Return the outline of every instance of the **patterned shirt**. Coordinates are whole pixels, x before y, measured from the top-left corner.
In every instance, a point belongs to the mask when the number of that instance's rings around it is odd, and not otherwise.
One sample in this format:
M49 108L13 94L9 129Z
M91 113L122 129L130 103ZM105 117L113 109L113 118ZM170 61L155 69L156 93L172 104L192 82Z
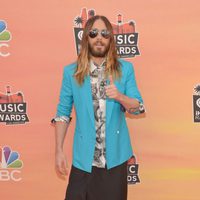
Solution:
M106 161L105 152L106 154L105 143L105 139L106 135L105 130L105 122L106 116L105 118L106 110L106 95L105 90L106 80L104 76L104 71L106 62L104 60L101 65L98 65L92 61L90 61L90 76L92 91L92 95L94 111L95 122L96 136L96 142L95 146L94 159L92 165L101 168L105 168Z

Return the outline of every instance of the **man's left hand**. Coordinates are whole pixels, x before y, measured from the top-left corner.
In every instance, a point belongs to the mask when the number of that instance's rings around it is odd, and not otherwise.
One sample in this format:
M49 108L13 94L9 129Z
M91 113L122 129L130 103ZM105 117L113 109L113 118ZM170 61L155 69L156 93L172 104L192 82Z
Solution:
M110 98L112 98L116 100L120 100L121 94L118 90L114 83L112 75L109 75L110 85L105 86L106 91L106 95Z

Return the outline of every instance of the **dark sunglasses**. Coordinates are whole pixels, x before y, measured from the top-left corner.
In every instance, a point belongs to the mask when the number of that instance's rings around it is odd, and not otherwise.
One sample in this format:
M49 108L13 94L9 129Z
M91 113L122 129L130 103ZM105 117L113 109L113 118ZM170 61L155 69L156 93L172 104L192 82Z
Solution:
M101 36L105 38L106 39L108 39L110 36L110 32L109 31L104 29L102 30L101 31L97 29L92 29L94 30L90 30L89 33L89 37L91 38L95 38L98 34L100 31Z

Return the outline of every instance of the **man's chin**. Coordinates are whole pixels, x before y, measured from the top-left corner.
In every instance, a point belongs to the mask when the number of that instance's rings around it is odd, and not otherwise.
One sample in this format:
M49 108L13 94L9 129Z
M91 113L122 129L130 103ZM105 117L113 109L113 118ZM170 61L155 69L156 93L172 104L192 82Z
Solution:
M97 57L101 57L101 58L106 56L106 53L101 51L92 51L91 54L92 56Z

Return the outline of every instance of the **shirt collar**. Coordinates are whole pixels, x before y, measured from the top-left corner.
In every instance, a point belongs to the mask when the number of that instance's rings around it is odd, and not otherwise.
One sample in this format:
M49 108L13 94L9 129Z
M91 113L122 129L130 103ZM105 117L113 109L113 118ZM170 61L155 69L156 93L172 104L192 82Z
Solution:
M98 70L106 69L105 68L106 62L106 57L99 66L97 63L95 63L91 58L90 63L90 71L92 72L97 69Z

